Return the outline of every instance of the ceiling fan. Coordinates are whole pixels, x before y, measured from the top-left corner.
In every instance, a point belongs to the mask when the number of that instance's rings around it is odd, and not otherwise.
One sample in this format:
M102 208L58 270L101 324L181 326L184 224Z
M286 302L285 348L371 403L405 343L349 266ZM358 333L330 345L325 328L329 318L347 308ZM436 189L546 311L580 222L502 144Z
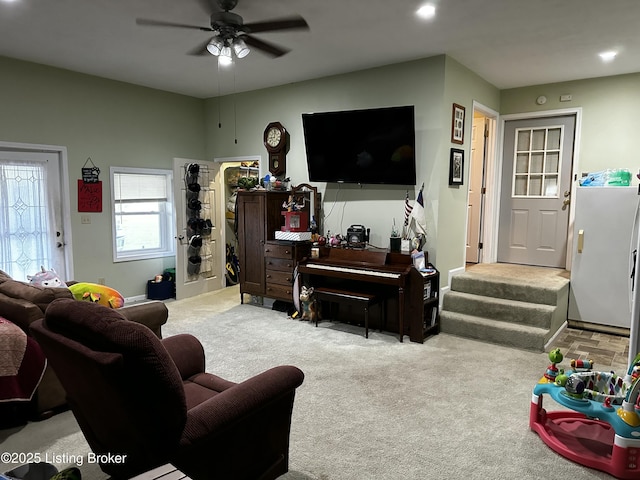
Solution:
M291 50L256 38L251 34L296 29L309 30L308 23L300 16L296 15L260 22L244 23L241 16L231 12L236 6L239 0L197 0L206 11L210 13L210 26L208 27L141 18L135 19L138 25L160 26L195 29L214 33L212 37L189 52L193 55L201 55L209 53L216 56L221 60L232 61L232 49L238 58L243 58L250 52L249 45L273 57L280 57Z

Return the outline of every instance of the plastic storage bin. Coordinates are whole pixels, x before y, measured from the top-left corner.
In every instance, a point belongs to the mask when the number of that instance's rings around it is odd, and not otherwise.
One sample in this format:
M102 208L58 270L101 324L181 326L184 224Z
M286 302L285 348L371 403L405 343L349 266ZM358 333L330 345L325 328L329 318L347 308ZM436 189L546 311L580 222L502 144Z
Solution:
M169 281L155 282L150 279L147 283L147 298L151 300L163 300L175 297L175 281Z

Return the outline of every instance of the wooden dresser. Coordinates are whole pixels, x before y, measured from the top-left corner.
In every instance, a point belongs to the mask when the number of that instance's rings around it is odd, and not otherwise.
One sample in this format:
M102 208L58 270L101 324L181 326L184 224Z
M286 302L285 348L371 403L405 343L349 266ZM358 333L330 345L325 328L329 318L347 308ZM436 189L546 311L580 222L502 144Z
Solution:
M243 303L243 293L262 297L266 294L264 249L267 241L274 240L275 231L280 229L284 221L281 213L282 205L288 198L289 192L272 192L260 191L256 192L240 191L237 197L237 210L236 217L238 225L238 239L240 272L239 272L241 303Z
M304 258L310 256L311 242L296 242L272 240L266 242L264 248L265 265L266 277L265 296L271 298L292 302L293 295L294 269L298 262Z

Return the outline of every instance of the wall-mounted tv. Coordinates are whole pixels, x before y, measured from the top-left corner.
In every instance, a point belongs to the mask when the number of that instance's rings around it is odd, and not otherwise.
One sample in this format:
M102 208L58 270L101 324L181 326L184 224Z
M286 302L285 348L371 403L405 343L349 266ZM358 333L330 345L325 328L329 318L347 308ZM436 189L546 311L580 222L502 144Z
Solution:
M357 110L311 113L302 114L309 180L313 182L331 182L369 184L416 185L415 134L414 106L391 107Z

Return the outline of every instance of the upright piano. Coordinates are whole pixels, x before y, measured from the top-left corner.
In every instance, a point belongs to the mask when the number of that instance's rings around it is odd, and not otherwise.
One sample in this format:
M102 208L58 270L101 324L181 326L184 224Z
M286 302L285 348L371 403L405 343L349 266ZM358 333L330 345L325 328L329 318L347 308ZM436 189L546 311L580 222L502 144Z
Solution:
M390 331L397 331L402 342L404 335L409 335L411 341L423 343L425 335L438 332L437 310L437 299L435 305L435 314L425 321L425 284L436 280L433 284L429 283L429 291L437 298L438 285L437 278L427 278L414 267L410 255L380 250L366 250L343 248L326 248L322 247L318 258L305 259L298 266L298 270L302 277L304 283L310 286L329 286L333 288L377 294L385 297L386 310L385 328Z

